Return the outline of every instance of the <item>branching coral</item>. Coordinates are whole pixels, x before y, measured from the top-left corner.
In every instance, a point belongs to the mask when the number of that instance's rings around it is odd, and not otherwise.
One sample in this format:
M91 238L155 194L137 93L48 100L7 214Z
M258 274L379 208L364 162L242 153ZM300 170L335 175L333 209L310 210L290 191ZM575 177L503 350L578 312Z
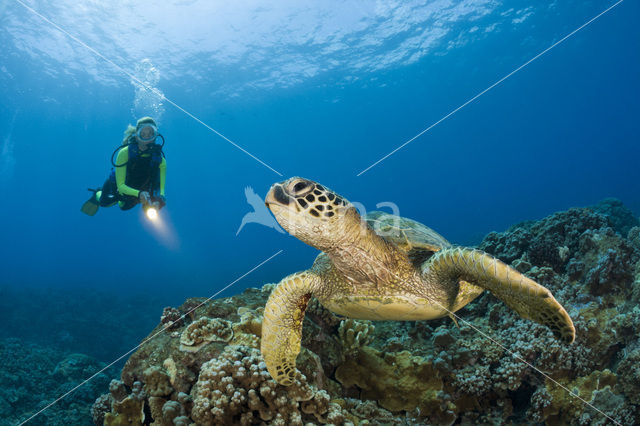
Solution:
M338 331L344 355L347 356L353 356L360 348L369 344L373 341L373 331L376 329L370 321L362 321L351 319L346 319L341 322Z

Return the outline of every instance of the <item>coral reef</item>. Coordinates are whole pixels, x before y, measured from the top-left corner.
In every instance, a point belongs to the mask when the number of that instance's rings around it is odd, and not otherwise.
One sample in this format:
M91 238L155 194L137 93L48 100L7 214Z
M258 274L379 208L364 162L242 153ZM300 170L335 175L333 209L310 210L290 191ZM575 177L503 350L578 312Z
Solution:
M181 349L187 351L196 351L207 343L213 341L218 341L227 342L231 340L233 336L233 331L231 327L231 322L217 318L201 318L190 324L182 333L180 339Z
M490 233L479 246L551 289L573 318L576 329L576 342L570 346L556 340L547 328L521 318L488 292L459 312L458 326L448 318L425 322L368 322L338 317L312 299L305 318L297 379L292 387L279 386L267 373L259 351L262 310L273 284L232 297L205 303L181 321L172 318L161 322L151 334L164 331L140 347L125 364L119 381L112 382L111 391L98 399L94 407L95 424L118 424L143 417L146 423L156 425L211 424L393 424L541 424L640 424L640 306L640 227L636 218L618 200L606 200L594 207L569 209L540 220L521 223L502 233ZM165 311L165 317L190 311L205 300L189 299L180 308Z
M162 314L161 318L161 322L166 329L171 329L179 327L183 324L183 317L182 319L183 314L178 310L172 307L165 307Z
M48 287L43 284L31 286L16 286L5 279L0 285L0 309L3 326L0 330L0 425L17 424L68 391L104 366L103 362L109 362L131 349L157 323L159 310L163 303L157 294L128 293L111 289L97 289L87 285L77 288L55 285ZM121 364L97 376L77 390L30 421L28 425L91 424L91 407L96 397L105 391L110 378L118 375Z
M616 232L624 236L628 234L631 228L635 227L640 225L639 219L628 209L624 205L620 200L613 198L606 198L596 205L592 206L590 209L607 217Z
M258 350L244 346L228 346L220 357L213 359L202 366L198 379L192 391L193 405L191 416L198 424L236 424L247 425L267 421L277 425L302 425L304 421L314 420L324 423L341 423L345 420L339 405L330 403L330 398L326 391L317 389L307 383L306 377L300 373L293 384L288 387L279 386L270 376Z
M35 414L54 400L103 368L105 365L86 355L80 354L66 354L55 349L27 343L17 339L1 339L0 344L0 425L16 425ZM90 382L78 389L73 396L63 399L31 420L28 424L41 425L91 425L91 404L107 386L109 380L107 375L117 374L117 370L113 369L99 374Z
M391 353L385 353L369 347L362 347L355 357L349 357L336 371L336 378L345 388L356 387L360 390L360 397L367 400L376 400L381 407L393 412L418 410L428 416L430 421L438 423L456 418L451 410L450 403L442 398L443 383L431 361L422 357L413 356L407 351Z

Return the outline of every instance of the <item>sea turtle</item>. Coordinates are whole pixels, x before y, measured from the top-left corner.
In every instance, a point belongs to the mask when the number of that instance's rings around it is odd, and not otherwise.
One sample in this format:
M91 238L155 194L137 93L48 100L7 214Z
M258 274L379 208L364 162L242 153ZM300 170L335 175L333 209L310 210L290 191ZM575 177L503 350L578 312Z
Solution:
M345 199L322 185L307 179L295 177L273 185L264 201L285 230L302 241L322 251L310 269L287 276L273 290L265 307L262 328L261 350L269 373L279 384L290 385L295 377L297 356L300 350L303 320L308 302L313 295L327 309L350 318L373 320L426 320L452 315L487 289L523 317L549 327L558 338L568 343L574 342L575 330L571 318L549 290L490 255L475 249L454 246L428 227L412 220L380 212L369 213L363 220L355 207Z

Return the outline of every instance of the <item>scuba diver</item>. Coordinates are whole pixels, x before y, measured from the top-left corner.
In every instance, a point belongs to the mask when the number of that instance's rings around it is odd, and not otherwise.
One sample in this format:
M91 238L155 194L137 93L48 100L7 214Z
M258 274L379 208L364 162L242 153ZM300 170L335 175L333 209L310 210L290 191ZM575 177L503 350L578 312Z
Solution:
M164 144L164 137L158 133L156 122L150 117L143 117L137 121L136 127L129 125L125 132L122 144L113 153L111 159L113 167L109 176L101 188L88 190L94 193L82 206L81 211L89 216L94 216L100 207L110 207L118 203L121 210L128 210L141 203L148 217L153 219L159 209L166 205L165 194L166 162L162 148ZM163 140L161 144L155 143L158 137ZM114 163L114 157L117 152L117 157Z

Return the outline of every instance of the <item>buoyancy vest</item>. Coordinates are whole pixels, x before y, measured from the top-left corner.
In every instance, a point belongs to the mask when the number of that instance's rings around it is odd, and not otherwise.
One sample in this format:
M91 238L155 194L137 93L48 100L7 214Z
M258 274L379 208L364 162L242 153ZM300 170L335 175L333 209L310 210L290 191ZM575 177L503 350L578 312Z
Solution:
M162 146L157 144L149 144L145 151L140 151L137 143L130 143L128 146L128 159L126 165L122 165L126 168L126 173L125 184L130 187L142 191L146 191L153 195L155 192L159 191L160 185L160 171L159 167L162 162L163 157ZM112 169L110 178L115 181L115 169Z

